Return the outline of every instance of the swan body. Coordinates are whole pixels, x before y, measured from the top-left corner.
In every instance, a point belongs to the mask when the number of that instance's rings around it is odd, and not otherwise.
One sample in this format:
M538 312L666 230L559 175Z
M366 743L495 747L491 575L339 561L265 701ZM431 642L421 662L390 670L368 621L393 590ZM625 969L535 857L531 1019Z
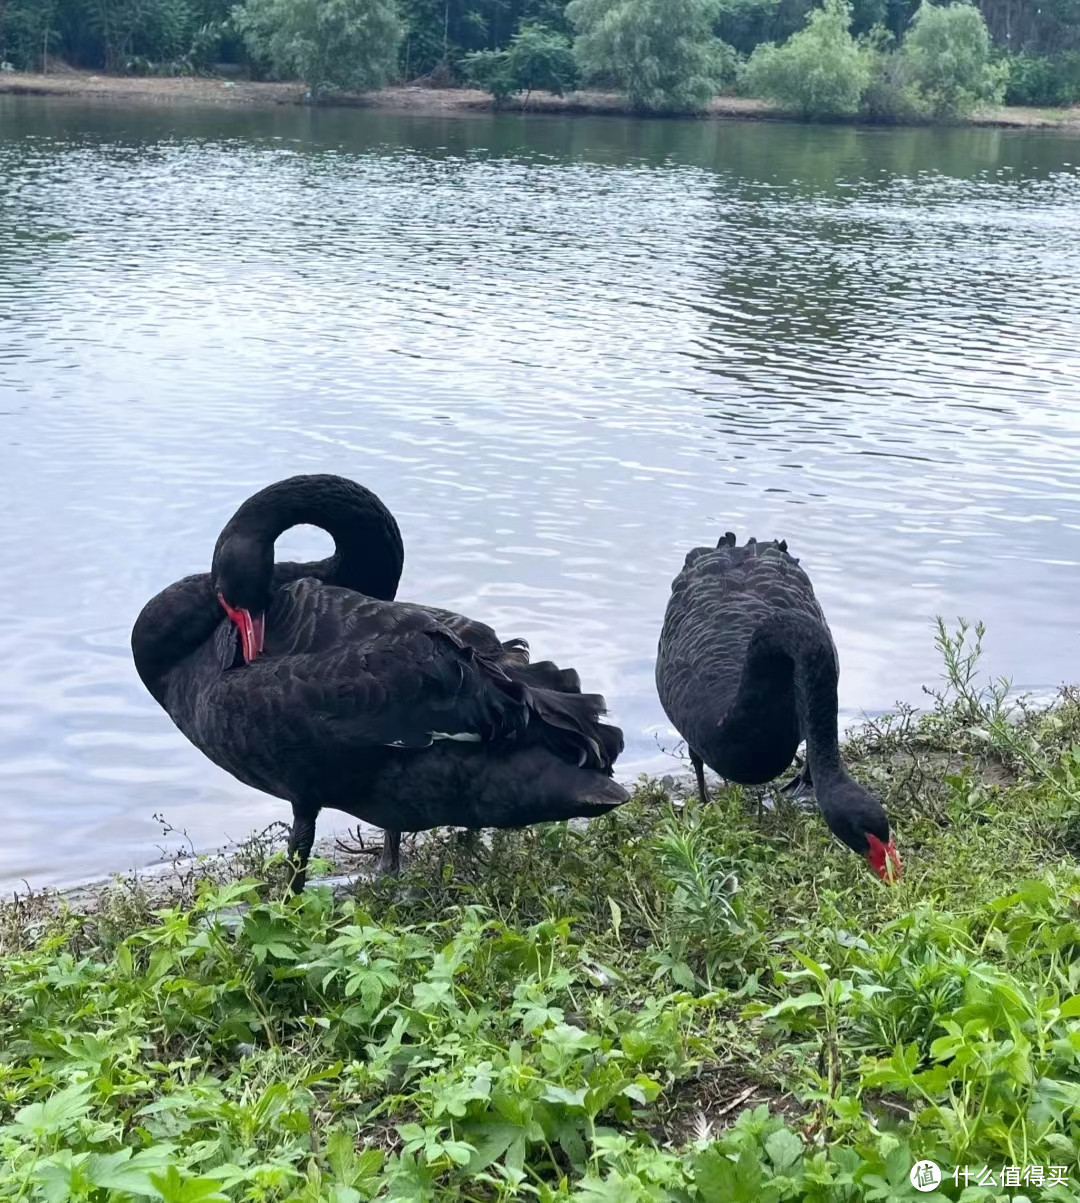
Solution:
M144 684L188 739L214 762L248 785L292 803L291 853L298 863L294 885L301 887L319 811L331 807L388 830L396 863L396 833L440 826L504 827L603 814L628 799L627 792L610 778L623 741L620 729L602 722L603 698L582 693L576 672L547 663L530 664L524 640L501 641L490 627L446 610L393 601L404 558L400 534L392 515L373 493L339 476L303 476L277 483L248 499L221 532L210 573L185 578L156 595L142 610L132 632L133 657ZM320 526L335 538L335 555L310 564L273 564L273 543L282 531L300 522Z
M901 870L884 809L878 800L848 775L839 752L837 689L840 665L833 638L809 578L783 542L750 540L740 547L730 532L713 548L692 549L673 584L658 648L655 683L666 715L688 744L703 802L707 800L703 763L728 780L749 786L775 780L791 763L802 740L806 741L808 763L797 780L800 789L812 786L829 829L887 879Z

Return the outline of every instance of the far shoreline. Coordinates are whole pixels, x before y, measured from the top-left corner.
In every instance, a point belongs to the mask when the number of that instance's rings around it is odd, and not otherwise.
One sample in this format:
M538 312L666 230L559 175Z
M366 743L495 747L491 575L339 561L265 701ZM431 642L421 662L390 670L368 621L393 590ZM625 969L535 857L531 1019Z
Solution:
M282 106L309 107L306 88L300 83L259 82L211 77L116 76L65 69L49 74L13 72L0 73L0 95L71 99L109 106L223 106L269 111ZM389 87L361 95L340 92L321 101L320 109L358 108L388 114L428 116L463 116L495 113L639 117L618 94L590 91L573 92L564 97L535 92L524 111L515 104L498 111L488 93L470 88L433 88L413 84ZM985 109L956 124L961 127L1080 132L1080 105L1061 110L1013 107ZM800 118L763 100L721 95L699 118L676 118L681 120L796 121ZM841 124L870 124L856 119ZM889 128L889 124L875 124L874 128Z

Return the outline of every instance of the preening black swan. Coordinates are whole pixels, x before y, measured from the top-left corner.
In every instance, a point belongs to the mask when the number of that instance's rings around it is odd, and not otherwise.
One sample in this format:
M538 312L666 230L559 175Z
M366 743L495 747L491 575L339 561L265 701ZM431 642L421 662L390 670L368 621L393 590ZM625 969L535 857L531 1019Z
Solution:
M293 819L289 852L295 863L294 889L302 888L319 810L331 807L389 830L392 860L396 860L395 833L441 826L510 827L607 813L629 797L610 775L624 743L620 729L599 720L606 707L601 696L582 693L577 672L546 662L530 664L524 640L502 643L489 627L448 611L393 601L404 560L401 536L390 510L368 489L339 476L296 476L263 489L244 502L220 533L210 572L181 579L148 602L133 626L132 647L136 668L146 687L190 741L214 762L248 785L292 803ZM335 554L317 563L273 563L275 539L299 523L323 528L335 540Z
M727 532L716 547L692 549L674 583L658 648L656 680L661 703L671 722L687 742L702 801L707 801L703 762L727 780L746 785L770 782L791 765L800 742L806 740L808 762L793 785L813 787L819 808L832 833L865 859L883 880L893 879L902 869L881 802L848 775L841 760L838 737L838 657L833 639L808 577L783 542L749 543L737 548L735 535Z

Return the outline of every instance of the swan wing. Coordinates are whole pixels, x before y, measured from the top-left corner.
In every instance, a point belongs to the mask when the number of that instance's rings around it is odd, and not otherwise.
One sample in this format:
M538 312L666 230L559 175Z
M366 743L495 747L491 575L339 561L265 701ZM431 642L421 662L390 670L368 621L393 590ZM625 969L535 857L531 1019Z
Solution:
M503 647L491 631L476 647L436 613L422 606L382 601L306 578L277 590L266 623L265 654L252 664L231 669L221 676L219 704L229 712L245 711L251 724L264 732L280 732L283 739L308 748L339 746L425 747L441 737L487 742L511 737L530 721L524 687L509 676L500 662ZM463 618L458 629L468 635L472 623Z

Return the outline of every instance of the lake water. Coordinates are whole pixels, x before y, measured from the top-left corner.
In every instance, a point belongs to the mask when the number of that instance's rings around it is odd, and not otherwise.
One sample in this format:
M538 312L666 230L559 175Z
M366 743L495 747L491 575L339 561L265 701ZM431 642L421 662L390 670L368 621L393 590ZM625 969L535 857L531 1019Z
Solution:
M407 544L403 597L460 609L578 669L627 730L626 775L674 766L659 748L672 743L651 683L655 645L670 582L688 549L726 531L787 539L812 575L840 648L845 718L919 699L939 672L931 631L937 613L988 622L987 668L1041 691L1080 674L1080 138L1041 132L890 130L600 119L387 116L353 111L126 110L0 97L0 662L0 885L62 883L150 861L160 840L156 811L209 848L287 814L287 807L238 785L187 744L140 686L129 657L129 627L146 598L183 574L207 569L217 530L250 491L293 472L338 471L374 487L397 515ZM296 530L278 544L284 555L321 554L327 539Z

